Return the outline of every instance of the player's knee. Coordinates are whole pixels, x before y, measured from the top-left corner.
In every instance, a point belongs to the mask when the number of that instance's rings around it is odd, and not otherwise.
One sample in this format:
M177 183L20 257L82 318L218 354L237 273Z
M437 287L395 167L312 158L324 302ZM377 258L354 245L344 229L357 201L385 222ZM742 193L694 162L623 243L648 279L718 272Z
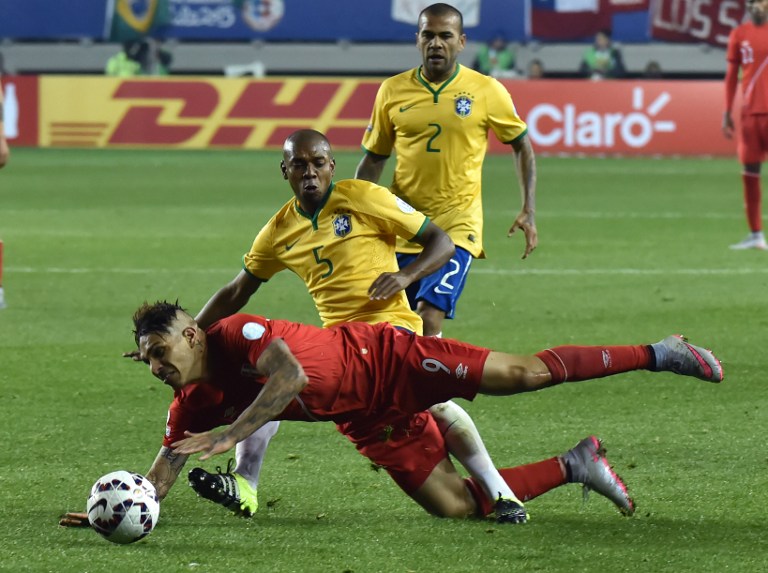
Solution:
M451 427L458 418L454 412L453 404L449 402L433 405L429 410L436 422L442 434L445 434L447 430Z

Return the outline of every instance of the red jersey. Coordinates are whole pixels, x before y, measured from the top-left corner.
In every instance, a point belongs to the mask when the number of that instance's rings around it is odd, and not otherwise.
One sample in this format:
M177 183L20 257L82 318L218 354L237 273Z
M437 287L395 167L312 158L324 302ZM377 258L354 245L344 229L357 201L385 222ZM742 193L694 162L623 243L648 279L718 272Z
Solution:
M208 351L208 380L178 390L170 407L164 442L165 447L184 437L184 431L200 432L233 422L255 399L267 379L257 376L254 366L260 355L275 338L283 339L304 370L309 383L276 419L308 421L333 421L339 424L351 424L350 431L388 417L413 414L455 397L471 399L476 395L488 350L452 340L418 336L397 329L389 324L347 323L325 328L244 314L237 314L217 322L206 331Z
M768 22L758 27L752 22L747 22L735 28L730 32L727 53L727 61L740 67L741 71L742 101L742 114L748 115L757 114L768 114Z

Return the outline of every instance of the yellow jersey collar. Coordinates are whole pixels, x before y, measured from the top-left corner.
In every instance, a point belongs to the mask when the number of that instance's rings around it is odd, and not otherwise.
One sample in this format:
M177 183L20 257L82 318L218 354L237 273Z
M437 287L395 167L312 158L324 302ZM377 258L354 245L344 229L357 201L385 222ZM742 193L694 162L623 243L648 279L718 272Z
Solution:
M433 89L428 80L423 76L422 71L423 66L419 66L416 71L416 78L423 86L433 94L434 101L437 102L439 94L447 87L447 85L453 81L459 73L461 67L460 63L456 63L455 69L452 75L440 85L437 90Z

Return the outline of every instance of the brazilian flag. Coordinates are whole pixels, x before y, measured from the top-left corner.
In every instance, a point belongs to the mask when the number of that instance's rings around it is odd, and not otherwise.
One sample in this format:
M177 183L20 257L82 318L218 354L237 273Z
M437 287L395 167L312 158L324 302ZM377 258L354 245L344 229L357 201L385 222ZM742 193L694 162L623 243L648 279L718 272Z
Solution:
M112 16L109 37L111 41L122 42L141 39L150 36L162 35L163 28L171 23L169 0L111 0Z

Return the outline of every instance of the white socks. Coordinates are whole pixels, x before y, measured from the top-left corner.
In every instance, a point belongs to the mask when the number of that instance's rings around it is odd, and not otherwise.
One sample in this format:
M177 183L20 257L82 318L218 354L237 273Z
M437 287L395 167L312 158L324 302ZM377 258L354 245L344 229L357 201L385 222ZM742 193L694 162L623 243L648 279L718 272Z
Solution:
M495 467L493 462L471 418L465 410L450 400L444 403L433 406L430 410L445 440L449 451L481 485L490 499L495 501L500 497L519 501L514 493Z
M241 476L256 490L258 486L260 471L264 458L265 452L270 441L273 436L277 431L279 426L279 421L271 421L266 424L242 441L237 444L235 452L236 466L233 471Z

